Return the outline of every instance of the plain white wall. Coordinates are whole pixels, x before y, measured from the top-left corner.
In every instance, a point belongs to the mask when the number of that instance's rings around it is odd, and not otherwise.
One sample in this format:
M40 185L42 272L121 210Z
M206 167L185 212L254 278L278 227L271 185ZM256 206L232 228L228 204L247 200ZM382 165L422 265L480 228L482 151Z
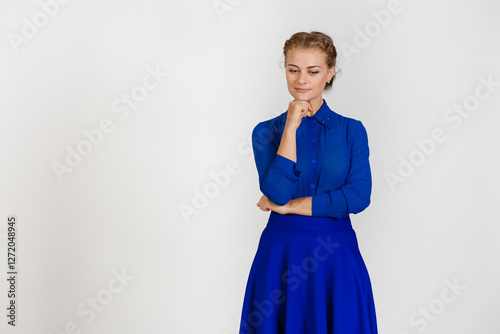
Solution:
M17 329L6 324L7 280L0 279L1 333L237 333L248 272L269 213L261 212L256 205L261 193L249 138L255 124L284 112L290 100L281 66L283 42L297 31L317 30L330 34L337 46L339 75L331 92L323 95L334 111L363 121L368 131L373 179L372 204L362 213L351 216L373 284L380 333L494 333L498 330L499 268L499 165L500 47L498 41L500 5L493 0L399 1L246 1L242 0L170 1L9 1L0 4L0 145L2 160L0 167L0 267L6 270L7 216L18 215L18 264ZM72 171L58 177L53 166L56 162ZM428 142L434 136L441 141L422 149L416 142ZM213 176L229 172L227 182L215 183ZM86 156L73 157L66 163L69 150L79 150ZM391 173L400 177L392 187L386 176ZM400 167L402 160L412 161L412 169ZM180 212L191 207L188 219ZM83 132L93 133L93 144ZM200 192L211 196L204 202Z

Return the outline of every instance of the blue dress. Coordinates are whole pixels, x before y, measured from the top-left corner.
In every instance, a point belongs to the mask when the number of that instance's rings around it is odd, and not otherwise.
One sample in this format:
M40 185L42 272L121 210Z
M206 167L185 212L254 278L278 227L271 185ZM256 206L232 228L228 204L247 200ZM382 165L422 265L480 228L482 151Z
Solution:
M356 235L352 227L349 214L356 214L367 208L370 203L372 184L367 133L361 121L338 114L331 110L324 99L322 106L312 117L304 117L296 132L296 162L277 154L287 117L287 112L256 125L252 133L253 151L259 177L260 191L276 204L283 205L295 198L312 196L312 216L293 214L284 215L271 211L267 224L262 233L248 277L243 303L239 334L377 334L377 327L374 300L369 275L358 247Z

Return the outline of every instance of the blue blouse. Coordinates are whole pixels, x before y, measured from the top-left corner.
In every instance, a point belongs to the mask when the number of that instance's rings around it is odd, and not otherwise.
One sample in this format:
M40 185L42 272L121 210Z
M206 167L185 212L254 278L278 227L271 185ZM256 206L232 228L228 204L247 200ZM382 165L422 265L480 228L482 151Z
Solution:
M291 199L312 196L312 216L339 218L359 213L369 206L372 187L372 182L369 158L369 149L367 133L361 121L338 114L331 110L323 98L323 104L313 117L305 116L296 132L296 149L297 163L277 153L287 118L287 111L276 117L257 124L252 133L252 145L262 193L274 203L281 206L287 204Z

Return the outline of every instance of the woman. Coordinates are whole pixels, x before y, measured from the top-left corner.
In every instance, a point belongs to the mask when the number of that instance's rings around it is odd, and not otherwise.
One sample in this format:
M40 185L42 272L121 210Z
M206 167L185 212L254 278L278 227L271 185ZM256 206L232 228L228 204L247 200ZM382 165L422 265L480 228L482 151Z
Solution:
M372 184L367 133L361 121L338 114L330 109L322 96L323 91L330 88L335 78L336 50L331 37L319 32L298 32L286 41L284 47L286 78L289 92L294 98L287 111L272 119L258 123L252 133L253 150L263 195L257 205L262 211L271 211L267 225L262 233L256 254L250 270L244 298L239 334L270 334L377 334L375 307L369 275L358 247L356 235L351 225L349 214L356 214L364 210L370 203Z

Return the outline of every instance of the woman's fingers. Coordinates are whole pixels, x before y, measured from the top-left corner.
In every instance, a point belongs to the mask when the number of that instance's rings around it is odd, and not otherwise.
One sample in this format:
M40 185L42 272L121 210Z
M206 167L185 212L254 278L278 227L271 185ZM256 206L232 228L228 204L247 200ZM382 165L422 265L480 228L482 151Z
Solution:
M292 101L292 102L296 108L297 109L298 109L300 114L302 117L309 116L312 114L313 110L312 105L307 101Z
M258 207L263 211L267 211L271 210L270 205L271 203L268 198L264 195L263 195L257 204Z

